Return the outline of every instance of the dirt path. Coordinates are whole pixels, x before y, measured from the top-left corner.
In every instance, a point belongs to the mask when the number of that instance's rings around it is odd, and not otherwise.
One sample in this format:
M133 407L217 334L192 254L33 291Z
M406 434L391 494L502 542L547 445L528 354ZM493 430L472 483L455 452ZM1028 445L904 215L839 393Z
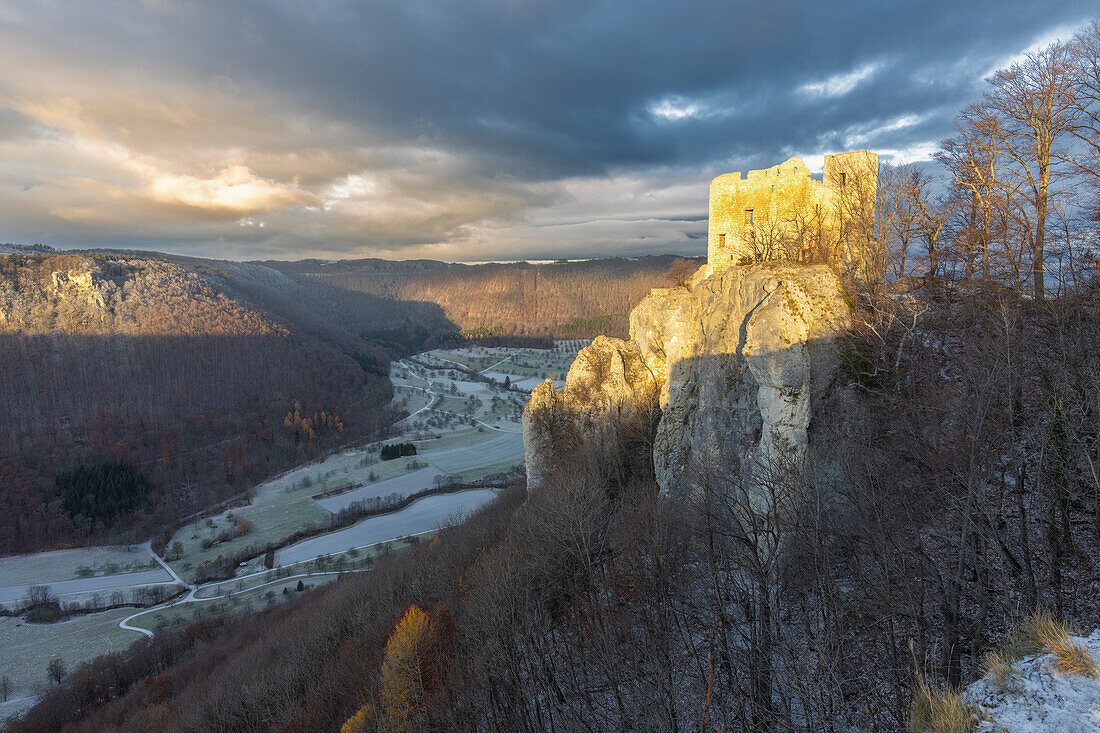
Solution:
M164 560L151 549L151 540L143 544L142 546L154 560L166 570L173 578L179 584L189 588L194 587L182 579Z
M479 371L480 375L490 371L500 365L506 362L511 361L514 355L513 356L509 356L486 368Z
M431 407L432 402L434 402L435 397L443 397L430 390L410 385L402 385L408 389L417 389L425 392L433 399L429 404L404 418L400 422L404 422L410 419L417 414L425 410L431 410L439 413L456 417L464 420L469 418L469 416L438 408ZM486 423L475 418L471 418L477 423L485 427L499 432L508 433L521 434L523 430L512 430L503 428Z

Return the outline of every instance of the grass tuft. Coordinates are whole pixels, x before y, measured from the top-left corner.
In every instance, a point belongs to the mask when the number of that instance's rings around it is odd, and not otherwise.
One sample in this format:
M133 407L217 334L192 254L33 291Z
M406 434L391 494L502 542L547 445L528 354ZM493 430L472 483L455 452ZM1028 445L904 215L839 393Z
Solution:
M987 653L984 659L984 671L1001 690L1014 685L1018 680L1017 672L1014 665L1026 656L1042 652L1042 644L1036 640L1031 618L1009 634L1005 638L994 650Z
M1012 633L993 651L985 656L985 671L1002 689L1016 680L1014 664L1026 656L1041 653L1052 654L1054 669L1063 674L1078 674L1095 677L1100 676L1100 671L1089 650L1072 640L1070 627L1066 622L1056 619L1047 611L1041 609L1032 614L1017 630Z
M1001 690L1017 687L1018 679L1014 665L1023 655L1018 655L1012 651L1004 651L1002 647L987 653L984 659L984 674Z
M918 678L911 705L908 727L909 733L971 733L976 727L976 709L968 703L954 690L947 688L934 690L927 685L923 679Z
M1100 670L1095 660L1087 648L1067 638L1064 644L1050 649L1054 659L1054 667L1063 674L1077 674L1094 678L1100 676Z
M1069 637L1070 631L1067 622L1055 619L1047 610L1039 609L1029 617L1018 632L1022 643L1026 648L1025 654L1039 653L1047 650L1048 646L1052 644L1057 645Z
M1064 674L1077 674L1094 677L1098 675L1098 667L1089 650L1072 639L1069 625L1064 621L1055 620L1047 611L1038 611L1030 618L1025 628L1025 633L1036 647L1052 655L1054 668Z

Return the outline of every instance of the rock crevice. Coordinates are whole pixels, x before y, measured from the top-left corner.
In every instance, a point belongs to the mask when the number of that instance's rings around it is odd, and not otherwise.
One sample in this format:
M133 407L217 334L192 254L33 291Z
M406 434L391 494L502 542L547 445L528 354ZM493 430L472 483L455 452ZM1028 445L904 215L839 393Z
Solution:
M838 278L829 267L766 263L745 267L731 267L715 274L705 265L682 287L653 290L630 314L630 341L601 337L579 354L561 391L546 383L535 391L525 411L524 428L529 484L534 487L562 455L545 427L567 421L599 440L600 424L655 396L662 413L654 439L653 462L658 482L666 492L690 485L693 474L705 464L734 469L745 464L801 466L809 448L811 419L833 389L838 363L834 338L850 323L850 308Z

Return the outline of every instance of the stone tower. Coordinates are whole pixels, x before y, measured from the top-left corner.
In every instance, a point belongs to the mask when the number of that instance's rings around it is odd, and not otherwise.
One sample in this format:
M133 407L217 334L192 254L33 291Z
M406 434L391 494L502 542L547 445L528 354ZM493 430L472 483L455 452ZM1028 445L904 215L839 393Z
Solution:
M750 171L745 179L739 171L718 176L711 183L709 199L708 262L711 273L721 272L731 266L769 259L806 259L812 247L827 247L834 258L845 260L851 256L851 234L858 229L867 236L873 236L874 209L877 193L878 155L865 150L825 156L823 180L814 180L801 158L795 157L768 169Z

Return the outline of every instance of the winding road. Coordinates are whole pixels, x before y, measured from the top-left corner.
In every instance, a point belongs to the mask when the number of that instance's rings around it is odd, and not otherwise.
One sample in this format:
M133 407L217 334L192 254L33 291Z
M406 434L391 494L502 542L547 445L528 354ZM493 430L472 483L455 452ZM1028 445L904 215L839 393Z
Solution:
M416 389L427 393L431 398L430 403L407 416L398 422L404 422L423 411L429 410L456 417L462 419L471 419L468 416L450 411L431 407L435 397L444 397L428 389L412 385L403 384L398 386L409 389ZM471 418L477 423L487 428L500 432L521 434L523 430L512 430L503 428L486 423L475 418Z
M153 637L154 633L147 629L131 625L129 622L138 617L186 604L208 602L229 598L234 595L238 595L251 592L269 585L274 585L295 579L319 576L324 576L366 571L368 568L350 570L303 573L282 577L252 586L218 595L198 597L197 593L205 589L213 588L232 581L243 581L258 575L265 575L274 571L266 570L232 579L213 582L199 586L189 585L189 592L181 599L168 601L132 614L121 620L118 625L121 629L139 633L149 638Z

